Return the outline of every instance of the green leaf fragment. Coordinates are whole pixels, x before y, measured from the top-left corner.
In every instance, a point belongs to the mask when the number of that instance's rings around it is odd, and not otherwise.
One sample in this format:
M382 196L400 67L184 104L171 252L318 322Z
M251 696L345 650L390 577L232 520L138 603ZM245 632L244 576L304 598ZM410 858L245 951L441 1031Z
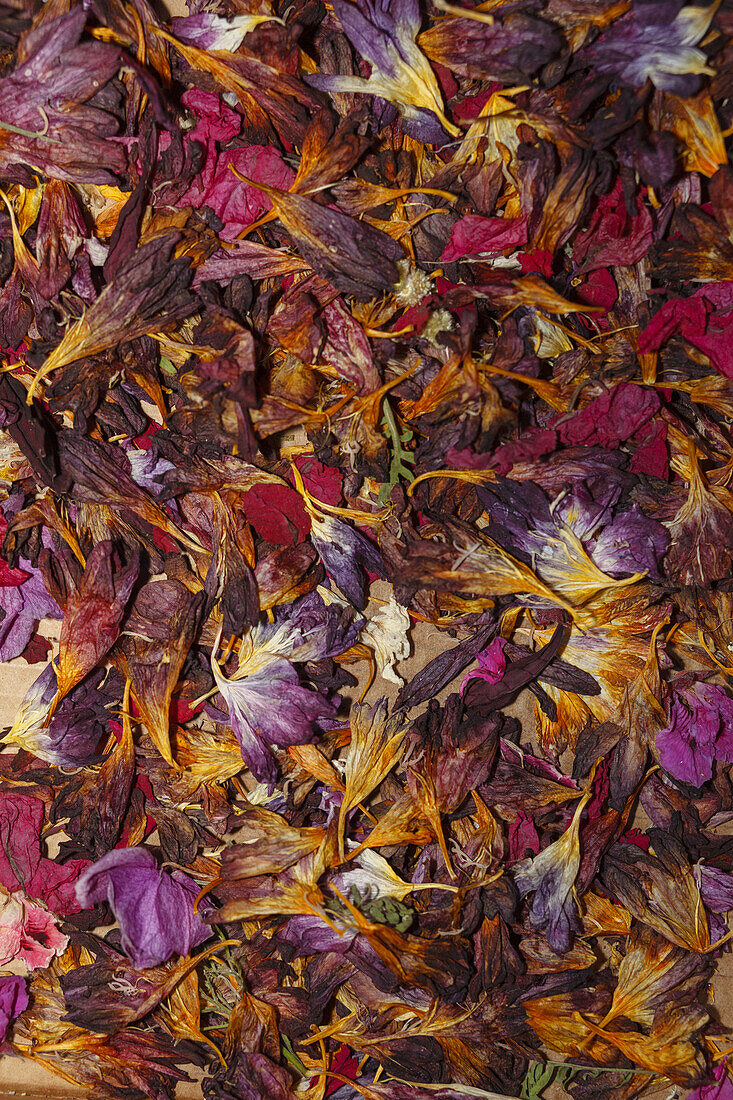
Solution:
M308 1075L308 1071L306 1067L295 1052L291 1041L287 1035L280 1034L282 1055L285 1061L291 1065L300 1075L304 1077Z
M543 1093L551 1084L563 1089L576 1078L586 1078L597 1079L605 1074L613 1074L619 1077L618 1087L627 1086L635 1076L655 1076L652 1071L639 1071L618 1069L607 1067L586 1067L574 1064L549 1061L543 1063L532 1061L522 1084L519 1100L544 1100Z
M389 472L389 480L382 484L378 497L378 503L382 505L386 504L394 487L402 479L412 482L415 476L413 471L410 467L415 461L414 455L406 449L405 445L413 440L414 434L408 427L401 432L389 401L385 399L383 405L383 414L381 426L388 441L391 446L391 458Z

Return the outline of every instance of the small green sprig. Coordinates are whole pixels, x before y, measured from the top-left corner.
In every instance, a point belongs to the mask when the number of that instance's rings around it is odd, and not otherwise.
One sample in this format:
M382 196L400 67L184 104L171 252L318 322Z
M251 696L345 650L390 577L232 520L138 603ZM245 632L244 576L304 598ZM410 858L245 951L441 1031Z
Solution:
M308 1070L295 1052L291 1041L288 1036L281 1034L280 1036L282 1056L285 1061L302 1077L308 1076Z
M382 484L378 497L378 503L382 505L386 504L395 485L403 478L409 482L413 481L415 476L411 466L415 460L413 454L405 448L405 444L412 441L414 434L408 427L401 431L396 421L395 416L388 399L386 397L383 403L383 413L381 424L384 434L391 446L391 458L389 472L389 480Z
M221 1017L227 1022L235 1001L230 1002L223 996L217 979L225 979L229 981L237 1001L245 985L241 968L228 946L222 956L217 960L211 959L206 961L201 971L201 1008L204 1013ZM205 1030L219 1030L222 1026L214 1024L202 1029ZM220 929L216 931L219 937L225 939Z
M583 1075L596 1079L602 1074L613 1073L620 1077L619 1086L627 1085L636 1076L640 1074L655 1076L651 1071L635 1071L617 1070L606 1067L586 1067L569 1063L548 1061L544 1062L532 1061L523 1082L519 1100L543 1100L543 1092L552 1084L563 1089L577 1077Z

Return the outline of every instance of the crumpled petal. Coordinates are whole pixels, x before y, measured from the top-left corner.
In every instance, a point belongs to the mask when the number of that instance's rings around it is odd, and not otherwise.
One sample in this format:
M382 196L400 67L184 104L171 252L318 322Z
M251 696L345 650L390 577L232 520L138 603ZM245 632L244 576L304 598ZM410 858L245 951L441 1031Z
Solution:
M7 976L0 979L0 1043L5 1041L12 1021L28 1007L29 997L26 986L26 980L20 976Z
M674 778L698 787L712 778L712 762L717 759L733 763L733 700L721 687L697 682L691 688L680 692L673 702L668 725L656 735L656 745L661 764Z
M42 905L31 900L22 892L9 893L0 889L0 967L12 963L19 963L31 970L48 965L53 957L63 952L70 940L58 930L55 916Z
M195 882L187 875L179 871L169 872L160 870L152 853L140 846L123 849L114 849L90 866L79 879L75 890L81 907L86 908L103 901L108 902L120 927L122 947L136 968L148 968L165 962L175 954L185 956L211 935L211 930L192 908L199 890Z

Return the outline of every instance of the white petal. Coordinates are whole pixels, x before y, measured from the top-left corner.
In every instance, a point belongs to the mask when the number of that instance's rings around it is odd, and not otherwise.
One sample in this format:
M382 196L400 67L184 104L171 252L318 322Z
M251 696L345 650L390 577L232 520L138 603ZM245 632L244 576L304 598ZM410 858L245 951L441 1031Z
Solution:
M409 637L410 621L408 613L397 602L392 591L389 602L381 606L361 632L361 639L364 644L371 646L374 650L381 676L401 687L404 681L395 670L395 664L410 655L410 642Z

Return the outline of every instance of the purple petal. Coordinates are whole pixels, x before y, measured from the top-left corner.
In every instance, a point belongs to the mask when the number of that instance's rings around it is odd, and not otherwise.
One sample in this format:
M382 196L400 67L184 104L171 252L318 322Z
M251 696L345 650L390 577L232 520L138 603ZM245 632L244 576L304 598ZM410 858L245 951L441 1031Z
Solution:
M715 728L711 736L710 724L703 715L698 715L696 720L688 709L678 701L674 703L669 726L656 735L656 745L662 766L674 778L698 787L712 777L713 745L720 722L715 722Z
M312 592L298 600L292 605L278 610L276 622L287 621L293 634L298 633L301 639L293 651L292 659L299 662L319 660L340 655L354 645L365 622L362 616L354 616L352 609L341 607L336 603L327 605L317 592Z
M318 917L307 915L291 917L282 931L278 933L278 939L292 945L295 949L296 956L300 956L330 952L341 954L347 952L357 935L356 929L347 928L341 931L331 927Z
M320 556L327 571L350 602L361 611L365 607L367 599L367 586L364 569L382 573L383 567L379 552L366 537L347 523L329 516L312 529L312 541Z
M152 853L141 846L110 851L85 871L77 882L76 891L80 906L87 908L103 900L108 902L120 926L122 947L136 968L143 969L161 964L176 954L187 956L192 948L210 937L212 931L193 910L193 903L199 891L195 882L182 872L169 873L159 869Z
M733 874L705 865L700 865L698 871L700 892L705 905L714 913L725 913L733 908Z
M0 1043L5 1041L11 1022L28 1007L29 999L25 979L17 976L0 978Z
M31 575L23 583L16 587L0 587L0 608L6 614L0 625L0 662L8 661L20 655L29 643L39 620L48 617L60 619L62 614L61 610L46 590L40 574L30 563L21 558L18 565Z
M333 9L351 43L359 53L386 75L395 75L394 60L388 48L395 29L394 21L390 19L388 13L380 13L377 7L368 0L355 3L344 0L333 0Z
M660 523L645 516L636 505L632 510L616 516L603 530L592 547L592 558L601 570L613 576L644 571L656 577L659 572L659 562L668 549L669 537L666 528Z

